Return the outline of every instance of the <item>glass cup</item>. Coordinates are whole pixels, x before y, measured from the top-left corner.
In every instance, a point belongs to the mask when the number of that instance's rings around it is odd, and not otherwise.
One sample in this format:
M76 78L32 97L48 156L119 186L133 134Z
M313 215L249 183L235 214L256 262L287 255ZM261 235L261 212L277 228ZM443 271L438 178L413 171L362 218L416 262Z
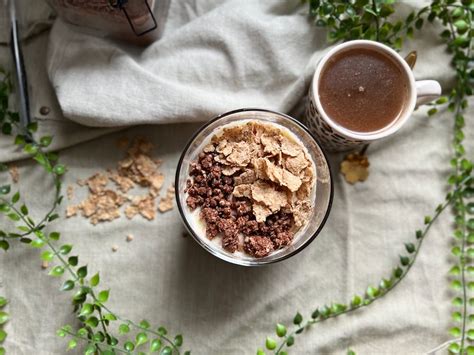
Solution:
M312 242L322 229L329 215L333 197L333 186L330 168L325 154L315 139L305 126L290 116L280 113L262 109L247 108L228 112L217 117L207 123L196 132L184 149L178 164L175 183L177 205L182 219L186 227L197 243L214 256L231 263L244 266L258 266L277 262L288 258L296 254ZM184 192L189 175L189 169L190 163L196 160L203 147L221 126L241 120L251 120L266 123L273 123L278 124L289 130L299 138L307 150L315 164L316 176L315 186L316 190L313 201L313 211L306 226L296 233L294 240L288 247L278 250L262 258L256 258L242 253L236 254L231 253L218 246L206 237L205 233L197 230L193 226L193 222L191 212L186 204L186 193Z

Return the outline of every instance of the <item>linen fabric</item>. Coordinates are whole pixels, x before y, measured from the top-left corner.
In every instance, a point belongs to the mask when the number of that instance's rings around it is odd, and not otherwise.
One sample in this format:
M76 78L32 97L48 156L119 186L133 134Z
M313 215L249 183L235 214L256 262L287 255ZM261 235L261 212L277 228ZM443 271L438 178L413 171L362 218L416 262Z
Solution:
M94 226L81 217L64 218L65 206L85 198L86 189L75 186L75 199L65 201L59 212L63 216L47 229L61 232L62 242L74 244L72 255L80 255L80 264L87 264L90 276L100 270L100 289L111 289L109 307L122 316L138 321L145 318L155 325L165 325L172 334L183 333L184 347L196 354L254 354L274 332L276 322L290 325L297 310L307 319L315 308L333 302L349 302L353 294L363 295L368 285L377 285L381 278L389 276L405 249L403 243L414 241L414 231L422 227L424 215L433 214L436 205L444 200L449 166L452 114L445 111L430 119L421 107L397 135L369 147L370 175L366 182L352 186L344 182L338 170L343 154L331 155L335 191L332 212L323 231L305 250L287 261L261 268L245 268L226 264L204 251L189 237L185 237L177 208L149 222L138 217L130 221L124 218ZM114 145L119 137L147 136L156 146L154 154L164 161L162 169L166 177L164 190L172 183L179 155L200 122L234 108L256 106L301 115L308 86L316 62L327 49L324 30L314 27L305 6L298 1L172 1L163 39L142 50L83 34L56 20L51 31L45 30L30 35L24 44L34 113L40 124L40 134L52 133L62 161L69 167L63 186L114 166L125 154ZM318 324L297 337L291 354L343 354L350 348L361 354L424 354L439 347L444 354L452 321L448 271L455 261L450 255L452 227L448 210L429 232L415 265L396 289L367 308ZM38 251L15 243L7 253L0 253L0 293L10 300L5 310L11 314L5 346L8 354L65 354L67 342L54 334L64 324L76 325L68 293L58 291L62 281L51 277L42 269ZM20 181L12 186L26 198L33 218L38 219L50 208L52 185L39 168L12 147L11 139L0 137L0 161L13 161L19 167ZM437 38L438 26L427 25L416 41L408 42L403 54L415 48L419 53L414 75L419 79L437 78L447 90L453 78L444 45ZM4 41L0 48L0 64L9 64L9 52ZM423 1L398 4L405 13ZM474 125L467 119L466 135L472 137ZM473 157L473 139L467 141L468 155ZM9 175L0 174L0 185L9 182ZM48 115L38 113L43 105L51 109ZM2 218L1 229L14 228ZM126 128L141 123L163 124ZM128 234L134 234L133 242L125 242ZM36 0L34 6L46 6ZM470 108L465 117L473 116Z

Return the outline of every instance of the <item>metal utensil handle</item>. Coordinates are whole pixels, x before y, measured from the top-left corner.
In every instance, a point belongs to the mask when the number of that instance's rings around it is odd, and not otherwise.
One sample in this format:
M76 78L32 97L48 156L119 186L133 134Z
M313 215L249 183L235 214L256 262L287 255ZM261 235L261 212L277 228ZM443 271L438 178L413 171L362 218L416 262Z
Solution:
M12 0L10 2L11 35L11 48L13 57L16 76L19 96L19 102L20 124L26 129L31 122L28 87L27 77L24 62L20 41L18 26L18 21L16 15L14 1Z

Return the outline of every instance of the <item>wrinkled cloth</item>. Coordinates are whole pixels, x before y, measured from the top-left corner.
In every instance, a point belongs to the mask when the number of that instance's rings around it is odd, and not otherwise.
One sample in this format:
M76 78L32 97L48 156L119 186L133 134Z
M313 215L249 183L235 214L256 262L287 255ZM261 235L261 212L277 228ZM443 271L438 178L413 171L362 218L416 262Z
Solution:
M88 265L90 275L100 270L101 280L100 289L111 289L109 306L119 314L136 321L146 318L155 326L165 325L172 334L183 333L185 349L192 349L194 354L253 354L274 331L276 322L290 325L297 310L308 318L316 307L333 302L349 302L354 294L363 295L368 285L377 285L383 276L388 278L405 249L403 243L414 241L414 230L422 228L423 216L433 214L435 206L443 201L449 168L452 114L444 112L427 119L426 108L421 108L398 134L369 148L370 176L364 184L348 185L338 172L342 154L330 155L335 187L334 202L326 226L312 244L296 256L279 263L260 268L245 268L227 264L210 255L189 237L183 238L184 229L176 208L150 222L138 217L130 221L125 218L94 226L81 217L64 219L65 207L85 197L85 189L76 186L74 201L65 200L59 211L62 218L47 229L61 232L62 242L74 244L72 255L80 255L80 263ZM165 39L182 31L192 37L185 45L196 49L196 55L183 70L160 74L160 78L187 80L192 89L178 99L179 107L170 92L160 92L161 105L151 104L162 113L148 116L152 123L174 122L183 119L200 121L231 108L266 103L268 108L301 114L308 83L316 61L327 48L324 35L309 22L306 9L290 2L246 1L239 11L234 1L187 1L172 1ZM109 92L98 84L109 84L91 62L98 52L68 54L70 67L60 67L56 74L63 78L49 86L45 65L48 31L27 39L25 51L32 92L32 110L39 121L41 132L55 135L55 149L70 147L61 151L61 159L69 168L64 183L65 187L97 172L114 167L123 154L115 145L118 138L145 135L155 143L154 155L164 160L162 170L166 177L164 189L172 183L179 154L200 123L182 123L137 127L106 135L120 126L146 121L126 116L129 95L113 91L120 99L114 101L115 116L100 113L98 102L105 103L98 93ZM416 263L406 278L390 293L365 309L316 325L296 338L296 343L289 351L293 354L344 354L349 347L359 354L425 354L452 338L447 332L453 325L450 315L454 310L447 272L456 261L450 254L452 227L448 210L429 232ZM15 243L6 254L0 253L0 293L11 301L5 309L12 315L5 328L9 335L4 345L10 354L66 354L67 341L54 334L64 324L76 325L70 302L71 294L59 291L62 280L50 277L40 266L39 251ZM409 44L404 53L415 47L420 55L414 73L418 79L435 78L448 88L453 75L443 45L437 40L437 27L428 25L417 41ZM37 219L47 212L51 199L52 184L32 161L19 161L20 182L12 187L26 197L33 218ZM216 65L218 75L232 80L214 82L199 80L200 67L210 65L207 60L218 55L229 59L232 75ZM274 25L278 36L253 48L255 52L238 57L238 36L244 48L250 44L249 33L256 38L267 38ZM250 85L246 95L234 100L229 92L247 88L240 82L256 73L268 90ZM12 148L11 141L2 136L0 140L0 161L14 160L23 156ZM213 46L205 44L205 24L226 40ZM81 48L103 47L107 51L111 42L86 36ZM62 27L64 37L83 36L56 22L50 41L56 41ZM142 71L150 71L140 59L159 42L136 56L131 77ZM127 82L139 99L134 104L139 107L148 94ZM262 67L262 59L273 70L271 79L254 69ZM9 53L6 47L0 47L0 63L8 64ZM467 155L474 156L474 140L467 139ZM68 118L95 126L112 126L108 129L83 127ZM466 136L474 136L474 124L467 119ZM301 37L285 43L289 32L300 33ZM85 95L67 101L68 90ZM45 116L39 114L40 106L50 106L51 112ZM130 54L119 48L121 60L130 61ZM151 88L158 75L144 75ZM113 81L120 70L107 66ZM197 22L202 22L200 34L190 30ZM0 185L9 182L8 174L0 174ZM1 228L11 230L11 224L1 219ZM95 95L86 92L84 83L95 89ZM126 243L127 234L134 234L133 242ZM55 43L50 43L50 66ZM201 94L203 99L197 108L194 104ZM286 46L292 55L280 52ZM220 16L208 18L216 10ZM59 104L52 88L57 88ZM473 117L470 108L465 117ZM240 32L233 29L240 22ZM257 15L263 10L268 16ZM234 31L231 37L225 31Z
M217 1L172 1L163 38L141 51L105 38L94 37L80 32L60 21L56 22L51 33L48 61L48 73L65 116L81 124L98 127L113 127L149 123L171 123L208 120L217 114L243 107L256 107L288 112L298 104L306 92L317 62L328 49L325 31L314 27L313 21L308 17L307 5L301 7L301 1L266 0L262 1L221 0ZM439 70L448 58L439 42L435 26L427 25L424 36L415 43L415 48L424 48L419 57L420 68L417 73L419 78L437 77L444 85L450 78L446 71ZM405 14L412 8L402 3L399 10Z
M54 11L46 2L46 0L37 1L25 0L14 0L17 4L15 13L20 26L20 37L23 39L27 39L47 29L49 29L54 20ZM0 0L0 44L5 44L10 42L10 7L6 5L9 0Z
M137 321L146 318L155 325L165 325L172 334L183 333L186 347L196 354L255 354L257 348L264 346L265 337L273 334L276 322L290 325L297 310L308 318L315 308L333 302L348 302L354 294L363 295L368 285L377 285L382 277L388 277L405 252L404 243L414 241L416 229L422 228L424 215L433 214L435 206L444 200L446 181L449 172L451 113L446 112L429 120L424 112L417 112L402 132L393 138L370 148L370 176L366 182L352 186L345 183L338 170L342 155L331 155L335 192L331 215L319 236L303 251L286 261L260 268L243 268L220 261L200 247L190 236L183 238L184 229L176 208L150 222L138 217L130 221L124 217L112 222L94 226L81 217L65 218L64 206L59 210L62 218L49 227L48 231L58 230L62 235L62 243L74 244L73 255L79 255L81 264L87 264L91 274L101 271L101 289L111 289L109 307L121 315ZM365 309L319 324L297 337L296 343L290 350L292 354L343 354L350 348L361 354L423 354L450 339L452 293L449 289L448 271L456 261L450 254L452 239L451 215L448 210L431 230L425 240L416 263L406 278L390 293ZM40 252L15 243L9 252L0 256L0 292L11 301L6 309L13 319L5 327L9 335L4 346L13 354L65 354L66 341L55 336L55 331L64 324L75 324L68 294L58 291L62 282L41 269ZM65 186L114 166L124 155L114 145L123 134L130 138L145 134L158 146L153 153L164 160L165 188L172 182L180 152L198 124L137 127L63 150L60 157L70 170L65 178ZM30 162L20 162L20 183L13 186L26 196L34 219L42 216L50 202L52 185L39 168ZM75 186L75 200L65 200L65 206L85 198L85 189ZM126 243L127 234L134 234L133 242ZM468 127L469 137L474 133L472 122ZM111 252L114 245L118 246L117 252ZM474 151L471 140L469 154ZM4 174L0 183L7 182Z

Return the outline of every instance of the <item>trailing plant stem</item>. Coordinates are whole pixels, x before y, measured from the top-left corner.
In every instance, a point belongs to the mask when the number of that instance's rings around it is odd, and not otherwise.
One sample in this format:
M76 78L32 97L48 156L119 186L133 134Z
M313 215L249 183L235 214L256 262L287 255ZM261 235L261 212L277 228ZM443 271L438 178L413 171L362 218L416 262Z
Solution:
M64 330L64 332L71 336L71 337L93 344L100 349L100 346L103 344L94 341L94 340L83 337L76 334L68 330ZM111 345L106 345L111 349L112 349L121 353L129 354L132 352L127 351L115 346Z
M461 215L463 219L462 232L462 240L460 261L461 269L461 280L463 291L463 315L462 328L461 343L460 345L461 349L461 353L463 353L466 332L467 310L467 289L465 273L466 265L466 250L465 252L467 233L466 228L465 223L466 225L466 214L464 210L462 210ZM460 203L464 206L463 198L461 193L458 198Z
M280 355L286 344L289 338L293 337L312 325L349 313L361 308L365 307L382 298L397 286L406 276L414 264L416 260L422 245L424 239L432 226L438 218L446 209L450 205L456 200L457 193L461 191L467 178L465 178L448 197L442 205L439 205L432 219L427 223L418 240L418 244L412 257L407 265L405 270L400 277L394 279L390 286L380 291L380 294L373 298L369 298L358 305L349 307L339 312L330 314L326 316L319 315L317 318L308 320L305 324L300 326L283 338L279 346L275 351L275 355Z
M58 205L58 199L60 195L60 187L56 189L56 197L53 206L41 222L36 225L32 224L21 211L17 209L15 205L5 198L0 197L0 201L5 204L18 215L23 222L30 228L30 232L18 236L12 237L7 235L6 238L16 238L31 234L44 228L47 223L48 219L55 211ZM181 353L176 346L173 341L164 335L147 328L141 326L133 321L120 317L109 308L99 301L91 287L89 293L93 300L109 313L114 315L118 319L142 331L144 331L159 337L168 343L178 355ZM74 282L81 280L79 276L64 258L51 241L47 238L45 238L45 243L58 259L71 276ZM98 343L86 338L77 335L69 331L65 330L64 331L75 338L86 341L89 343L93 342L96 347ZM103 319L100 307L99 309L100 322L105 334L109 334ZM130 353L109 344L106 346L125 353ZM55 186L58 187L59 179L55 178Z

